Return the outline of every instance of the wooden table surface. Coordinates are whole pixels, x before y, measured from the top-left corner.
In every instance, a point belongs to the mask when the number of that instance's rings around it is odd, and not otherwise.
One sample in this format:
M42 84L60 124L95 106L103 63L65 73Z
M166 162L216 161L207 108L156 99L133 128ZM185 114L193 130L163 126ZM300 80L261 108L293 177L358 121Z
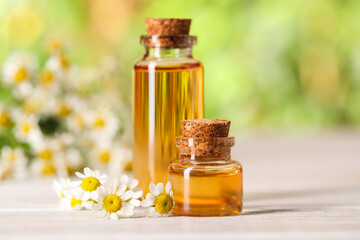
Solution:
M242 163L244 168L244 210L241 215L233 217L201 217L137 218L123 219L116 221L99 219L89 211L65 212L58 209L58 199L52 189L52 180L7 181L0 183L0 239L84 239L88 240L117 239L225 239L360 239L360 132L338 132L313 134L306 136L266 136L262 135L238 138L232 156Z

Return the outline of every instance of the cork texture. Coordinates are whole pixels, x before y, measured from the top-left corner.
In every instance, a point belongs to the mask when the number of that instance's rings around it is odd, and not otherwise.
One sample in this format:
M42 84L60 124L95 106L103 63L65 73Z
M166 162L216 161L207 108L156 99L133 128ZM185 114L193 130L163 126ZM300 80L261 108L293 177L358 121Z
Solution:
M168 35L166 36L173 35L188 35L189 33L191 23L191 19L166 18L147 18L146 21L146 30L148 35Z
M227 137L229 133L230 125L231 122L227 120L211 119L192 119L190 120L182 120L181 123L181 127L182 135L185 137L192 137L196 138L209 137Z

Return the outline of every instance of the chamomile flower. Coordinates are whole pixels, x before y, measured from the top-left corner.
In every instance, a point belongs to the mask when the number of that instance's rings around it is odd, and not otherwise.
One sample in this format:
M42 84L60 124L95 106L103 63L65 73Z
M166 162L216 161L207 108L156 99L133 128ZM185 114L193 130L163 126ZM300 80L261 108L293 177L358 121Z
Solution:
M59 73L56 72L48 69L44 69L40 74L38 83L40 87L44 88L47 91L56 94L61 90L59 83L60 76Z
M141 202L141 206L146 208L143 213L143 215L148 216L158 217L159 216L167 216L171 214L174 204L173 192L172 192L171 188L171 184L172 183L168 182L165 187L165 194L164 191L164 187L163 183L159 183L156 185L152 183L149 185L149 189L151 193L146 194L146 199Z
M93 201L84 201L76 199L74 195L70 194L60 199L60 208L64 210L80 210L85 208L90 210L92 205L93 205Z
M9 111L2 106L0 106L0 130L9 126L11 122L11 117Z
M108 138L111 138L116 135L117 131L119 128L119 123L118 119L114 114L113 112L105 110L103 110L99 111L93 112L87 115L87 123L89 127L92 131L93 136L96 140L100 136Z
M133 201L133 203L136 207L140 206L140 201L136 199L138 199L143 196L143 191L139 188L137 187L139 183L139 180L128 176L129 175L123 174L117 180L115 180L119 182L119 185L125 185L127 188L127 190L132 190L134 193L132 197L132 199L136 200L138 201Z
M4 146L1 150L1 161L7 163L11 170L11 175L16 178L21 179L25 177L26 175L26 169L27 159L22 149L20 148L15 148L13 149L8 146Z
M19 52L14 52L13 54L9 56L9 57L4 64L3 69L3 80L6 84L15 85L21 85L25 83L30 81L35 72L37 68L37 62L34 56L25 53Z
M80 181L76 181L72 183L72 187L76 187L74 190L74 194L75 198L79 200L86 201L90 199L97 200L97 199L99 195L97 191L100 186L105 183L106 177L106 175L102 175L99 171L93 171L89 168L85 168L84 170L84 174L83 174L79 172L74 173L80 178L84 180Z
M103 140L99 140L99 141L94 148L90 153L90 160L93 165L102 168L105 166L109 166L110 163L120 158L119 152L117 148L113 145L111 141L105 139Z
M57 195L61 198L65 198L65 197L70 195L71 191L71 182L69 178L61 178L57 180L54 180L53 185L53 187Z
M99 191L99 196L98 200L99 204L94 204L92 207L93 210L97 212L100 217L109 218L115 220L121 217L128 217L134 214L134 208L136 204L137 206L136 200L132 199L133 195L134 194L132 190L125 190L128 188L124 185L118 185L115 181L109 186L105 187L101 187Z
M69 61L68 60L65 55L61 54L54 54L49 58L45 64L45 67L51 71L55 72L61 76L62 77L65 72L69 69L70 65Z
M38 123L38 120L36 116L32 114L26 114L22 112L15 111L13 115L14 115L13 118L15 122L14 135L20 140L28 143L32 145L36 145L39 141L41 138L41 133L37 123Z
M42 88L37 87L32 90L32 93L27 96L24 100L22 107L23 112L30 115L33 114L37 114L44 113L48 111L49 111L48 106L48 101L51 96L49 94L46 90Z

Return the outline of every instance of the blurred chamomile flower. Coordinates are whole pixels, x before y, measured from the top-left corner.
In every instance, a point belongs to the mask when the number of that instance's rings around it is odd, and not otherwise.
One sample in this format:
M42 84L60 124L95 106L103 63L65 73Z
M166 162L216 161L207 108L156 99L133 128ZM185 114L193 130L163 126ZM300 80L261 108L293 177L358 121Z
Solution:
M15 85L20 85L24 83L29 82L34 75L37 68L37 62L36 58L32 55L27 54L22 52L14 52L14 53L10 55L8 59L5 62L3 68L3 80L6 84Z
M26 177L27 173L26 171L27 159L22 149L20 148L15 148L13 149L8 146L3 146L1 150L1 154L0 158L2 162L6 162L11 169L11 175L16 178L19 179Z
M69 195L70 195L71 191L71 182L69 178L59 178L58 180L54 180L53 183L53 187L56 193L60 198L64 198Z
M84 180L78 181L73 181L72 186L77 188L74 188L74 194L75 198L79 200L86 201L90 199L94 200L98 200L97 199L99 195L97 191L100 186L105 183L106 177L106 175L102 175L98 170L94 171L93 171L89 168L84 168L84 174L83 174L79 172L74 173L80 178Z
M15 136L21 141L23 141L35 146L39 141L41 138L41 134L40 130L38 126L38 117L32 114L27 114L23 112L19 111L14 111L13 114L13 119L15 123L15 126L13 130Z
M99 204L94 204L92 207L93 210L97 212L100 217L109 218L116 221L119 217L128 217L134 214L134 208L137 204L136 200L132 199L134 192L131 190L125 190L128 188L124 185L119 185L114 181L110 186L105 187L101 187L99 191L99 196L98 200Z
M11 122L11 117L9 111L7 109L0 105L0 130L9 126L10 126Z
M69 61L65 55L61 54L55 54L51 56L50 57L45 64L45 67L49 70L58 74L59 76L63 77L66 71L69 69L70 65Z
M149 189L151 193L146 194L146 199L141 202L141 206L145 208L146 208L143 213L144 216L151 216L155 217L162 216L167 216L171 214L174 204L174 200L173 193L171 189L171 184L172 183L168 182L165 187L165 194L164 191L164 187L163 183L159 183L156 185L152 183L149 185Z
M106 110L101 110L94 112L93 112L88 115L87 116L87 122L92 134L93 134L94 139L98 139L100 137L106 138L110 139L115 136L119 128L119 123L118 119L113 112Z

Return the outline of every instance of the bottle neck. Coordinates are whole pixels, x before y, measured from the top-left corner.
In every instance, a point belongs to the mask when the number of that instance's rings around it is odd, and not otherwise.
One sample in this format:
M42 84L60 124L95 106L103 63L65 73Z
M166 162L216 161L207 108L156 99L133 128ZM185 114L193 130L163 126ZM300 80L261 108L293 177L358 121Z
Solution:
M229 147L221 147L209 149L204 149L190 148L184 147L186 148L180 148L180 159L187 160L188 160L201 163L202 162L217 161L224 161L231 160L231 148Z
M171 48L151 47L145 47L145 53L144 57L163 58L192 58L192 49L191 47L183 48Z

